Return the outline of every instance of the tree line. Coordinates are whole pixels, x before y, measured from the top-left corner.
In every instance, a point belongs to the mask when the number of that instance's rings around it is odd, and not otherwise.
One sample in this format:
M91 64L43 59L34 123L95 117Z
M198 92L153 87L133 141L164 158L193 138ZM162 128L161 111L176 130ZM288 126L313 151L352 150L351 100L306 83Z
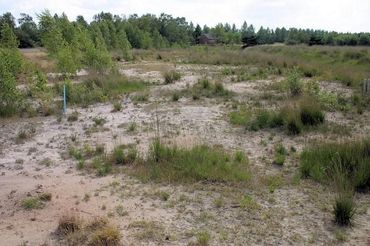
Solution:
M278 42L290 45L298 44L319 45L349 45L353 46L358 45L370 46L370 33L342 33L319 30L290 28L279 28L273 29L261 27L257 30L253 25L248 25L245 21L239 29L235 24L219 24L213 27L195 25L191 22L189 23L185 18L173 17L164 13L159 16L149 14L138 16L137 14L131 15L128 18L103 12L95 15L90 23L85 20L83 16L78 16L75 21L70 21L65 14L59 15L51 15L47 10L37 16L39 21L37 25L31 16L23 13L17 20L11 13L5 13L0 16L0 26L6 24L10 26L19 41L19 47L22 48L42 46L48 46L45 42L45 34L48 30L48 26L45 26L45 12L50 16L49 21L55 21L61 30L63 35L67 42L70 42L74 32L78 29L88 33L93 36L95 40L101 36L103 43L108 50L121 50L128 59L131 56L124 50L129 48L148 49L157 49L173 47L185 47L191 45L199 44L199 37L203 34L210 34L216 38L219 43L224 44L240 44L244 43L247 46L263 44L270 44Z

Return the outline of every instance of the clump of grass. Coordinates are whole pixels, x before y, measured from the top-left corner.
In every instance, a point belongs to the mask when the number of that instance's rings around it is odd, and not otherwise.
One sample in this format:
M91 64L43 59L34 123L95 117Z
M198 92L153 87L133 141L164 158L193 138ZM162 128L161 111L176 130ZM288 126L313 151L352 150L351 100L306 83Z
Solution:
M49 158L46 158L42 159L39 163L39 164L44 166L49 167L53 164L53 161Z
M68 114L67 121L70 122L74 122L78 120L78 115L80 114L76 111L73 111L69 116Z
M88 223L75 215L67 215L60 218L56 232L58 239L62 245L87 245L96 246L109 245L116 246L120 245L121 234L118 228L109 224L107 220L103 218L95 218Z
M302 152L301 157L300 171L303 177L310 177L317 181L324 183L332 182L337 180L338 174L344 175L343 181L339 181L342 183L347 182L357 190L366 190L370 188L370 138L364 138L366 139L339 143L322 143L307 148Z
M114 162L114 164L124 164L125 160L125 156L124 151L121 147L115 147L112 154L112 158Z
M180 96L177 92L176 92L172 94L172 101L174 101L175 102L179 100Z
M160 225L157 223L153 221L135 221L129 225L129 228L134 228L140 230L134 235L136 239L141 240L154 240L161 241L163 240L164 228Z
M42 193L38 196L39 200L44 201L51 201L52 197L52 194L50 193Z
M335 220L335 223L341 226L346 226L351 225L356 210L355 205L355 203L352 195L348 194L339 194L335 201L333 212Z
M156 192L156 194L162 201L166 201L170 198L170 194L164 191L160 191Z
M25 142L26 140L31 138L35 135L36 131L36 128L32 125L28 125L26 126L18 131L18 132L15 139L16 144L21 144Z
M122 106L121 102L117 101L116 100L113 104L113 107L112 112L118 112L122 110Z
M325 116L322 110L321 109L320 105L311 98L307 97L305 97L300 101L299 105L300 109L300 118L303 125L306 125L313 126L321 124L324 122Z
M191 182L202 181L224 182L228 181L233 182L244 182L248 180L250 175L248 168L248 164L246 160L240 162L236 161L224 150L220 148L210 147L203 145L194 146L190 149L181 148L174 146L165 146L159 139L155 139L151 144L148 156L143 160L136 163L133 173L140 178L147 181L168 182Z
M42 208L44 205L41 200L37 197L31 197L23 200L21 204L23 208L27 210L38 209Z
M59 219L58 226L56 232L57 235L63 236L68 235L72 233L76 232L82 229L82 220L74 215L70 215L68 216L64 216Z
M281 166L285 163L286 156L288 153L285 147L284 147L282 143L280 143L275 146L275 155L274 164Z
M209 245L209 242L211 238L211 236L208 231L203 230L201 231L200 231L196 233L197 243L200 246L205 246Z
M137 103L138 102L144 102L148 101L149 97L149 94L147 93L136 93L135 95L131 96L131 100Z
M263 110L259 110L255 115L254 119L250 120L247 124L247 129L255 131L266 128L271 128L278 127L284 125L284 119L283 119L281 114L271 111Z
M233 123L245 124L247 129L255 131L266 128L274 128L284 126L289 134L294 135L300 134L304 130L324 123L325 115L320 106L313 97L304 97L296 101L282 107L279 112L264 110L257 110L250 118L248 114L242 111L236 111L230 115L230 121Z
M166 71L163 75L165 82L165 84L170 84L175 82L181 79L181 74L178 72L174 70L169 70L171 71Z
M232 92L224 88L223 84L220 82L211 82L206 78L201 78L191 89L191 93L193 97L193 100L195 97L195 100L198 99L203 96L204 97L210 98L215 97L230 97L232 94Z
M231 124L236 125L246 126L250 120L252 115L251 111L246 107L244 106L239 109L240 110L232 111L229 115L229 119Z
M137 126L136 122L130 122L128 126L128 132L135 132L137 128Z
M101 126L103 126L106 122L107 121L103 118L99 117L94 117L93 120L94 124L96 127Z
M243 196L243 197L240 202L240 207L244 209L249 209L251 210L259 208L259 204L258 203L254 201L252 197L248 195L247 195Z
M115 227L110 226L106 226L102 228L95 231L93 235L89 245L98 246L103 245L107 245L111 246L120 245L121 235L120 231Z

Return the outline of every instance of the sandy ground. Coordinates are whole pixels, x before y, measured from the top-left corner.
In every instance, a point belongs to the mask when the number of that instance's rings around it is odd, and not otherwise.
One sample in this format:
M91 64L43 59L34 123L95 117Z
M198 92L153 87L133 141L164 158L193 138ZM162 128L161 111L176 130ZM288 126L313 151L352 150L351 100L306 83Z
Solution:
M149 101L136 104L126 98L122 100L124 107L121 112L111 113L112 107L110 103L93 105L87 108L69 108L68 114L76 110L79 114L78 122L68 122L65 117L59 122L55 116L26 119L2 119L0 125L0 245L59 245L53 234L60 217L67 214L75 214L88 220L98 216L105 216L121 229L123 245L186 245L196 241L196 234L206 229L211 235L210 245L338 245L370 245L370 194L357 194L358 212L353 227L346 229L337 228L332 221L332 202L336 195L331 189L309 180L296 181L295 177L299 163L299 152L308 144L318 139L340 139L344 137L335 135L325 136L320 133L306 133L297 137L291 137L278 130L267 130L252 132L229 125L227 114L231 109L230 103L214 99L203 99L195 102L189 98L181 98L178 102L174 102L162 92L181 90L194 83L204 75L205 66L183 65L177 67L184 75L178 83L162 86L162 70L171 68L174 64L158 63L143 63L132 65L122 65L121 72L129 76L142 78L153 82ZM145 153L155 133L157 116L162 138L187 147L199 142L211 145L221 145L230 151L244 150L249 158L253 177L251 183L245 188L221 185L199 184L171 186L141 182L127 175L125 167L118 173L101 178L85 172L76 170L76 161L63 157L73 139L81 146L88 144L92 146L103 144L108 151L118 144L136 144L141 152ZM261 95L272 80L247 81L232 83L226 77L225 87L235 92L238 99L247 102ZM370 130L368 122L370 115L368 111L355 119L349 115L334 112L327 115L327 121L351 126L351 137L360 137ZM21 205L22 199L49 191L53 196L43 209L25 210ZM287 149L296 148L298 152L290 155L285 166L281 168L272 165L274 145L281 141ZM17 143L16 138L19 131L30 127L35 129L33 136L22 143ZM101 129L91 132L94 117L102 117L107 121ZM252 198L253 204L244 208L239 206L241 198L246 195ZM217 74L221 66L207 66L207 75ZM130 133L127 129L131 122L137 123L137 130ZM140 228L132 225L140 221L153 226ZM339 233L346 235L346 241L340 243L335 236ZM169 193L169 200L161 200L160 192ZM330 90L332 84L324 82L321 86ZM215 200L222 200L221 205L216 205ZM43 164L47 157L49 166Z

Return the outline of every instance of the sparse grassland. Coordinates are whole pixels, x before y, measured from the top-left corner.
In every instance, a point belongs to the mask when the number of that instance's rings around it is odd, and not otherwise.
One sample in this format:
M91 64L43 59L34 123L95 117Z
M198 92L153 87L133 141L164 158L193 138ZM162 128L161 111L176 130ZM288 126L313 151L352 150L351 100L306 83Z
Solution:
M186 183L199 181L220 182L244 182L248 181L250 174L248 167L248 162L246 158L234 158L224 150L220 148L214 148L203 145L195 146L190 149L186 149L174 146L165 146L158 138L151 143L149 155L144 159L136 163L132 170L133 174L142 180L149 181L176 183ZM240 153L236 155L241 156Z

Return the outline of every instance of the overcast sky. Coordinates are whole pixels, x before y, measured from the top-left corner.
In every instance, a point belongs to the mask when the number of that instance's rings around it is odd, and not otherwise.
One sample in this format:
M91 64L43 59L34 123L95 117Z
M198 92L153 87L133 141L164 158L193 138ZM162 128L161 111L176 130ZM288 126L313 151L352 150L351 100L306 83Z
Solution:
M0 0L0 14L6 12L11 12L17 19L20 13L27 13L33 16L45 9L49 9L53 13L60 13L65 12L72 21L78 15L83 15L87 20L91 20L93 15L101 11L110 12L114 14L125 15L136 13L140 15L150 13L158 15L163 12L178 17L185 17L189 22L191 21L196 24L213 26L221 22L235 23L239 28L245 20L249 24L254 24L256 28L260 26L269 27L288 27L309 28L329 30L344 32L370 32L370 0L116 0L60 0L56 1L46 0Z

